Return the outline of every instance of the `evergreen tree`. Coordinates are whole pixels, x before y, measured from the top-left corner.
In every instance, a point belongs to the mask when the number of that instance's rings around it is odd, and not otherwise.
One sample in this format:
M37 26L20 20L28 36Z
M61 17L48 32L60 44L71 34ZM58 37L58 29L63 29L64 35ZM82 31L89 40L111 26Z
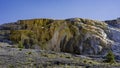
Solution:
M115 63L115 58L113 52L110 50L106 56L106 58L105 62L111 63Z

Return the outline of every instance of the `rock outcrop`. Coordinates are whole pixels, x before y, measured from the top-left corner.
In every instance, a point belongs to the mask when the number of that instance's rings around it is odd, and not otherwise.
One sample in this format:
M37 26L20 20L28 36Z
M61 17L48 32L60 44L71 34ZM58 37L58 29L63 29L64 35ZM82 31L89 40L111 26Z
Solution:
M40 49L56 51L57 52L67 52L77 54L91 55L98 54L105 54L112 46L112 49L116 48L116 43L119 44L120 39L118 35L120 35L119 26L119 20L107 21L104 22L91 20L87 19L77 18L73 18L69 19L62 20L44 19L38 19L24 20L20 20L14 23L10 24L12 26L9 26L9 24L1 25L2 26L0 29L6 31L4 30L11 31L7 33L8 37L6 38L11 41L12 41L13 44L18 44L22 43L22 45L26 48L34 48L39 47ZM113 24L114 23L116 24Z
M107 34L109 38L112 42L112 49L114 53L118 55L120 52L120 18L115 19L117 20L109 20L105 21L108 25L108 30Z

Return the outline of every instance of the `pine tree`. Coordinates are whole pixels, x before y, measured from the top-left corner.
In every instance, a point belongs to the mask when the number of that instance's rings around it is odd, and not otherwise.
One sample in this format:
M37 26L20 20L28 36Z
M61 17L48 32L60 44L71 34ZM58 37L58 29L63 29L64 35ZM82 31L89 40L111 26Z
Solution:
M105 62L111 63L115 63L115 57L112 51L110 50L106 56L106 58Z

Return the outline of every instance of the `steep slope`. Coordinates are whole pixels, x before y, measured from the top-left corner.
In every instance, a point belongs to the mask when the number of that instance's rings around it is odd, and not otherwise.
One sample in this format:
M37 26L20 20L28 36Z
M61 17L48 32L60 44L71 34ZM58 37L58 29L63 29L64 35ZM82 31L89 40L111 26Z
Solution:
M109 32L108 30L107 34L109 38L112 42L112 49L115 54L120 55L119 52L120 54L120 18L118 18L114 20L110 20L104 21L108 24Z
M3 32L7 30L7 31L11 31L7 33L8 37L7 39L11 41L12 41L13 44L18 44L18 46L19 48L19 45L23 45L23 47L28 48L37 48L46 50L50 50L58 52L67 52L77 54L84 54L88 55L99 54L105 54L107 50L109 50L112 44L110 40L109 41L108 36L106 33L110 32L107 24L103 22L86 19L78 18L72 18L70 19L61 20L45 19L38 19L24 20L20 20L16 22L15 23L2 25L2 28L0 28L1 30L5 30Z

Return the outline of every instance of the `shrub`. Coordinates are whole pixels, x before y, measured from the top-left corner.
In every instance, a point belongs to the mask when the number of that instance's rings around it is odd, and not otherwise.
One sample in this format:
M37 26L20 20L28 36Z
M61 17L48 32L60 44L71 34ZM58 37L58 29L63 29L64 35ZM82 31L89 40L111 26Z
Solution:
M105 62L110 63L115 63L115 59L114 55L112 51L109 51L107 55L106 54L106 58Z
M85 63L87 63L87 60L82 61Z
M28 55L31 55L32 53L33 52L28 52Z
M9 68L16 68L11 64L9 64Z
M19 48L24 48L23 43L20 41L19 40L18 47Z
M22 48L20 48L19 51L22 51Z

